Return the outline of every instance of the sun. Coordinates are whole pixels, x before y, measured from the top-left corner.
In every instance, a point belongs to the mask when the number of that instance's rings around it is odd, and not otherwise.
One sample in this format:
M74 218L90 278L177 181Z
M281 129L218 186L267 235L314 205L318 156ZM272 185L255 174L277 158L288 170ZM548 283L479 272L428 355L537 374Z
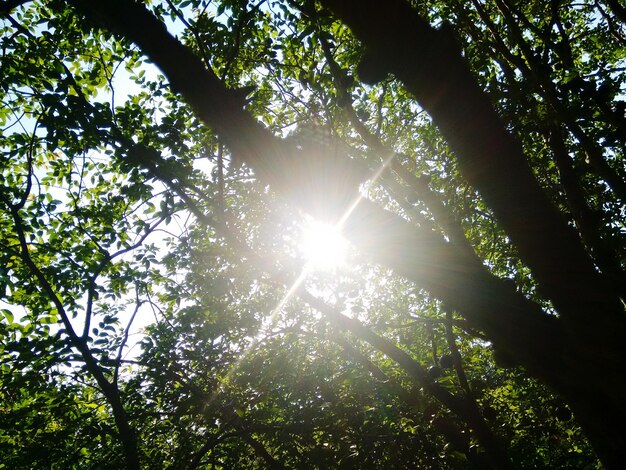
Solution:
M348 243L343 237L337 227L316 221L310 221L305 224L300 245L300 251L311 268L322 271L328 271L336 269L344 265L346 261Z

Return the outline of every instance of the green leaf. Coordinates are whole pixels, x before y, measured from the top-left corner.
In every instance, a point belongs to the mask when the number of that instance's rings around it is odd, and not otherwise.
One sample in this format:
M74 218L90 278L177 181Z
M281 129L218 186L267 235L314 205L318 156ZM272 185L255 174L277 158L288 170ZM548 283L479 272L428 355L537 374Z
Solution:
M14 316L12 312L10 310L6 309L2 309L2 312L9 325L12 325L14 322Z

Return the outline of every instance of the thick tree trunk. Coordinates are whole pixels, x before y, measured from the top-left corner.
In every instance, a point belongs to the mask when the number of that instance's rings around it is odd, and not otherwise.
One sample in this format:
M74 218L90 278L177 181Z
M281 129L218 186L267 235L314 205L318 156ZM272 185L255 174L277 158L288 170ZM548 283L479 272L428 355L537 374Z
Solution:
M311 213L319 210L320 198L325 200L324 208L333 207L342 212L357 193L356 179L364 177L362 169L345 155L334 155L328 152L300 152L287 143L275 138L243 109L243 104L233 99L232 94L194 54L169 34L163 24L138 3L115 0L71 0L73 4L89 18L135 42L150 59L161 69L172 85L188 101L199 117L219 135L230 150L254 169L258 177L288 199ZM453 308L463 313L475 328L485 331L493 341L513 350L536 369L535 373L540 375L550 357L561 357L555 353L560 346L555 319L544 314L539 307L507 284L491 275L479 260L425 229L409 225L405 220L365 199L355 209L345 224L345 236L374 261L385 265L414 281ZM526 348L527 341L534 341L533 348Z
M366 47L368 60L388 73L393 73L417 99L419 103L429 114L456 155L464 177L477 188L519 250L521 257L564 318L586 324L588 310L600 311L599 315L611 320L624 315L623 306L608 286L604 285L578 236L552 204L538 184L516 139L509 133L485 94L478 85L464 59L451 31L434 29L403 0L388 0L383 9L377 0L323 0L353 31Z
M622 378L626 354L622 348L602 351L606 345L620 345L626 334L623 305L602 282L578 238L542 192L529 169L518 143L508 134L455 48L443 33L433 30L402 1L389 0L383 4L374 0L323 0L352 28L357 36L376 54L389 56L383 61L429 111L458 156L464 176L476 186L493 209L548 296L552 299L562 317L548 316L538 306L490 274L479 261L367 201L360 205L346 225L350 239L373 259L416 282L465 316L472 326L484 331L495 344L509 353L532 374L550 385L569 402L607 468L625 468L621 450L626 439L620 426L626 414L616 391L623 391L626 385ZM326 175L348 173L355 168L349 161L291 158L293 149L274 137L243 110L243 106L193 54L167 33L165 27L138 3L112 0L70 0L85 15L138 44L190 104L201 119L213 128L230 148L255 170L261 179L311 211L317 201L301 197L309 188L315 194L314 180L294 184L295 176L308 174L308 164L326 165ZM368 224L367 234L362 229L363 223ZM338 194L335 203L347 194Z
M542 356L530 353L536 345L533 336L524 334L517 343L505 338L503 346L531 373L553 387L571 406L602 461L608 468L625 468L626 409L621 395L625 389L624 370L626 352L621 345L626 334L624 307L611 286L603 282L578 237L552 205L535 180L518 143L507 131L486 96L476 83L450 33L433 29L403 0L389 0L382 9L376 0L321 0L349 26L366 47L369 64L385 68L377 74L394 73L415 96L437 125L457 156L463 175L478 189L518 248L522 259L530 266L543 291L554 303L560 315L557 324L536 333L547 333L546 341L554 341L553 353L561 357L544 357L544 364L536 363ZM489 336L495 340L497 334L485 328Z
M580 370L579 386L568 389L558 390L573 412L576 420L581 426L600 460L607 469L620 470L626 468L626 410L623 397L616 397L615 389L623 392L626 388L626 382L621 371L605 371L604 379L610 388L608 392L594 385L594 378L584 374L586 371Z

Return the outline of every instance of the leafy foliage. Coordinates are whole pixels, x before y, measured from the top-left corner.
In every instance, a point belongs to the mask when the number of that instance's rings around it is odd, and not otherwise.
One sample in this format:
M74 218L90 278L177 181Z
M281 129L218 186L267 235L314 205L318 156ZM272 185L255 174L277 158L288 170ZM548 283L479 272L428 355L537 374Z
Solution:
M332 1L170 0L132 4L167 27L230 90L223 101L250 114L276 137L274 163L260 171L223 136L233 122L241 127L242 146L259 147L232 113L211 125L186 90L169 84L168 66L152 57L118 26L81 1L35 1L1 5L0 124L0 468L507 468L608 468L621 458L597 447L597 429L579 405L604 395L572 397L589 389L551 379L532 354L523 354L438 293L460 289L440 278L441 291L429 289L396 266L419 263L421 253L438 252L444 265L448 246L485 271L460 271L473 295L502 309L528 305L550 321L565 318L557 295L543 284L501 217L475 185L441 131L441 124L414 100L410 87L382 66L377 80L368 80L366 58L371 49L335 15ZM577 238L612 299L623 300L626 258L624 193L626 13L616 2L527 2L491 1L408 2L421 17L451 34L477 82L521 148L537 182ZM355 175L340 173L342 166L304 169L318 185L314 195L279 159L283 147L305 160L307 148L351 163L360 173L380 175L349 190L389 214L382 228L366 220L345 230L363 245L401 222L422 234L415 258L398 260L400 245L372 243L380 258L351 247L345 265L329 271L310 271L298 245L310 218L298 204L336 220L349 206L328 208L326 178L351 186ZM590 334L586 344L576 329L574 362L586 373L613 354L618 364L624 347ZM607 374L611 364L583 383L605 382L616 395L620 382ZM500 302L499 290L479 291L484 284L506 290L519 304ZM423 266L422 280L437 266Z

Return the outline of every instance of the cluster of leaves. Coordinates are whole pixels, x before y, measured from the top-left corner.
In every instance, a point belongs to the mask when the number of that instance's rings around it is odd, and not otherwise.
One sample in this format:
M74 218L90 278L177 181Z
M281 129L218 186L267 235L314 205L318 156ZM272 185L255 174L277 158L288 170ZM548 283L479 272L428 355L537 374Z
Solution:
M468 423L450 411L440 394L459 396L477 410L519 468L596 468L596 457L564 403L518 368L504 370L495 363L490 343L459 316L410 282L352 253L347 267L333 273L313 273L301 284L337 313L334 317L287 293L303 268L297 245L305 219L229 160L236 160L136 49L123 39L87 27L64 2L33 1L2 15L0 82L0 290L0 467L114 468L133 465L132 452L145 468L480 468L490 458ZM246 109L277 135L293 139L318 138L376 170L385 157L380 149L394 149L406 172L418 179L461 226L462 234L491 272L512 282L523 295L551 308L490 210L464 178L439 132L399 83L388 76L374 86L359 83L357 65L364 49L346 28L314 1L169 0L148 5L229 87L256 86ZM624 27L601 2L492 2L411 2L433 24L451 23L477 78L513 132L519 136L540 183L578 228L603 273L618 273L626 258L624 211L609 176L624 177ZM409 181L385 174L362 194L416 225L451 235L426 199L415 199ZM392 344L432 375L426 382L417 380L397 360L335 319L343 315L359 320L375 337ZM566 151L564 160L553 154L559 141ZM569 173L582 184L568 184Z

